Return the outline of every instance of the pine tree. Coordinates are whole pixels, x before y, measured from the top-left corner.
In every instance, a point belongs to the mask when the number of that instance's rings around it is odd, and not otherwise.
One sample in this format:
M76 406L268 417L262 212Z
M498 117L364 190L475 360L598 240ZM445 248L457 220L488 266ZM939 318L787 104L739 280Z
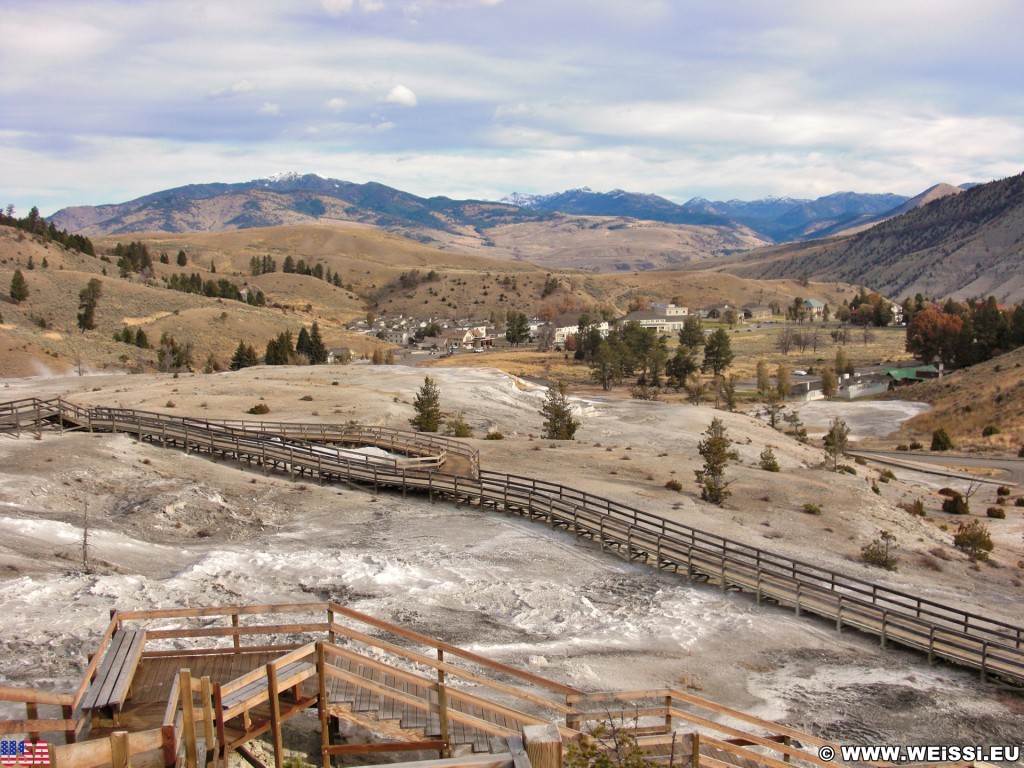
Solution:
M98 302L102 294L102 282L97 278L92 278L82 290L80 294L79 312L77 316L78 327L83 331L95 329L95 314Z
M309 350L307 355L311 364L318 365L327 363L328 351L323 341L318 323L314 321L311 327L309 335Z
M849 438L850 430L846 422L837 416L831 421L829 430L823 438L826 452L828 454L832 470L837 472L839 457L846 453L849 443Z
M572 416L572 408L568 396L568 388L564 381L560 381L555 387L549 388L546 400L541 410L541 414L546 418L544 422L545 438L553 440L574 440L574 435L582 423Z
M732 363L734 355L731 349L731 342L727 331L723 328L718 328L708 337L704 347L704 360L700 370L705 373L710 372L716 377L720 376Z
M308 361L310 357L310 335L308 330L304 327L300 329L296 342L295 350L297 354L305 356Z
M187 265L187 257L184 250L179 250L176 259L177 266L184 267Z
M413 404L416 416L410 420L410 424L420 432L437 432L441 426L442 416L440 404L440 392L433 379L426 375L423 384L419 390Z
M29 297L29 291L27 283L20 269L16 269L12 277L10 285L10 296L14 301L19 303Z
M732 442L726 433L726 429L721 419L715 417L704 434L706 439L698 443L698 451L705 460L703 468L695 471L696 479L701 488L701 499L716 504L722 504L732 493L727 489L731 482L725 481L725 469L728 461L737 457L736 451L729 451Z
M247 367L258 365L258 359L254 348L240 340L239 344L230 362L229 369L235 371Z

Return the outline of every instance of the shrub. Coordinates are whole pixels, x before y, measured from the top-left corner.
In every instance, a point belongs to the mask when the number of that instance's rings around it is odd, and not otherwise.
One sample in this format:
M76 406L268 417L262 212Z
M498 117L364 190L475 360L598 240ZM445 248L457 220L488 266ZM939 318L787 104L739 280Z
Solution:
M469 438L473 436L472 429L460 413L457 417L448 421L446 425L446 434L459 438Z
M901 502L896 506L914 516L925 516L925 510L923 501L921 499L917 499L912 502Z
M489 440L503 440L504 438L503 433L497 430L492 430L486 434L484 439Z
M873 482L872 481L871 491L877 495L881 494L880 488L878 487L877 483Z
M854 475L857 475L857 471L853 466L845 464L837 465L836 471L843 473Z
M308 394L306 394L300 398L300 401L303 401L308 402L313 400L312 396Z
M1005 486L1001 486L997 488L996 493L998 497L1008 497L1011 493L1010 487Z
M808 502L803 505L802 510L804 513L812 515L820 516L822 512L821 506L817 504L812 502Z
M909 446L905 444L900 444L896 446L896 451L898 451L905 452L910 450Z
M887 483L891 481L896 479L895 472L887 468L880 471L879 480L884 483Z
M1020 458L1024 458L1024 445L1023 445L1019 448L1017 456Z
M989 507L986 511L987 517L993 519L1005 519L1006 515L1005 510L999 507Z
M1015 506L1020 507L1024 507L1024 496L1020 497L1018 497L1015 501Z
M967 523L961 523L954 535L953 542L954 546L962 551L974 560L986 560L994 547L988 528L978 520L973 520Z
M665 488L678 492L682 492L682 486L681 482L675 479L671 479L665 483Z
M265 403L261 402L256 404L246 411L247 413L255 415L261 415L266 414L270 412L270 407Z
M175 408L176 406L176 402L172 400L168 400L165 404L166 409L167 408Z
M911 442L909 446L910 450L920 450L924 448L923 444L919 441L915 439Z
M861 558L865 563L893 571L897 570L897 558L892 554L892 550L896 548L896 538L889 530L882 530L877 537L868 544L864 545L861 550Z
M954 443L944 428L939 428L933 432L931 447L931 451L944 451L954 448Z
M960 493L951 488L947 487L943 487L937 491L941 495L949 497L954 497Z
M995 425L988 425L983 428L982 435L984 437L988 437L994 435L999 434L1001 431L999 427Z
M863 466L867 464L867 460L864 457L858 456L854 458L855 463Z
M955 493L955 495L947 498L943 501L942 510L950 514L961 515L969 514L969 504L961 493Z
M760 466L763 470L771 472L780 472L780 467L778 462L771 447L769 446L764 449L760 455Z

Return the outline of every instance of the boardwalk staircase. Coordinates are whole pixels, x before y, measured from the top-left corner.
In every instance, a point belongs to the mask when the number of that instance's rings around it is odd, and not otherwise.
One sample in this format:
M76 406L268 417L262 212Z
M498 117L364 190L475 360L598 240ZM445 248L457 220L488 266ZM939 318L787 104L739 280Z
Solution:
M564 750L593 736L599 749L615 748L606 738L608 728L632 740L648 762L711 768L828 768L832 764L817 757L817 747L837 746L809 734L739 712L676 689L622 692L584 692L335 603L303 604L116 612L100 642L107 652L95 655L76 694L61 694L0 686L0 701L24 703L26 718L0 721L0 732L36 741L46 734L53 768L216 768L236 753L256 768L265 768L251 745L256 738L268 741L275 768L284 766L290 721L306 712L317 715L321 739L319 763L326 768L337 758L401 751L417 759L440 755L439 768L532 768L559 768ZM114 723L109 710L81 706L99 678L100 658L132 661L112 639L125 632L140 632L145 642L129 691ZM41 717L41 706L60 708L60 717ZM359 727L340 737L342 721Z

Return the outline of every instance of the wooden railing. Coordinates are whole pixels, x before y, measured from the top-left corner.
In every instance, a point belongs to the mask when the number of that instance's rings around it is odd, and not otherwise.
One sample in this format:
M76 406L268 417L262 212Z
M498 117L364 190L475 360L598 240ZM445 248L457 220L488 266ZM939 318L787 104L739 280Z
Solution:
M597 726L621 730L634 738L638 747L654 762L672 761L682 765L712 765L716 760L701 755L701 746L710 747L769 766L777 762L802 764L819 768L831 768L835 763L818 758L818 749L827 745L840 753L838 745L802 731L756 717L673 688L651 690L593 693L567 696L567 701L575 708L567 722L572 728L588 734ZM758 750L753 756L747 746ZM658 724L640 726L654 721ZM683 723L691 729L680 728Z
M76 409L63 401L27 401L10 404L7 413L41 414L56 406L64 418L87 424L89 428L131 432L141 439L209 453L288 472L292 477L308 475L329 482L339 480L425 493L431 496L474 502L526 515L589 538L629 558L644 560L659 568L684 572L688 577L716 580L723 589L733 588L792 607L796 612L814 614L835 622L837 629L852 627L877 635L883 647L890 642L925 652L929 660L942 659L980 670L983 680L990 674L1018 684L1024 683L1024 631L1022 627L779 554L698 529L572 487L521 476L480 470L473 478L426 468L385 465L317 451L321 443L268 434L275 430L287 433L287 425L265 422L212 422L120 409ZM327 425L308 425L310 433L316 427L327 442L345 432L342 426L335 435ZM423 437L415 433L404 433L410 443Z

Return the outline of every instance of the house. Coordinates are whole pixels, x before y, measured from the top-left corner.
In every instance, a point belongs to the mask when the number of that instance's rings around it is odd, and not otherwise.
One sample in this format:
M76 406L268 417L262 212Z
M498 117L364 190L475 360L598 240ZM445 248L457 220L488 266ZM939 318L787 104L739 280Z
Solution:
M805 299L803 302L803 306L809 319L814 320L819 320L823 318L825 306L822 302L814 299Z
M569 336L574 336L578 333L579 327L579 319L584 314L580 311L575 313L564 313L554 318L551 322L554 329L554 344L559 345L565 344L566 340ZM598 330L600 331L602 336L607 336L609 329L607 321L601 320L597 325Z
M737 314L737 319L743 316L741 312L735 307L727 303L708 306L703 316L709 319L722 320L725 314L728 310L734 310Z
M643 328L653 328L660 334L674 334L683 328L688 312L688 308L669 304L653 304L650 309L634 311L619 319L618 323L637 322Z
M385 340L390 343L402 346L406 346L409 342L411 334L405 328L393 328L385 331Z
M771 307L757 304L747 304L742 309L744 318L752 320L764 320L771 319L773 315Z

